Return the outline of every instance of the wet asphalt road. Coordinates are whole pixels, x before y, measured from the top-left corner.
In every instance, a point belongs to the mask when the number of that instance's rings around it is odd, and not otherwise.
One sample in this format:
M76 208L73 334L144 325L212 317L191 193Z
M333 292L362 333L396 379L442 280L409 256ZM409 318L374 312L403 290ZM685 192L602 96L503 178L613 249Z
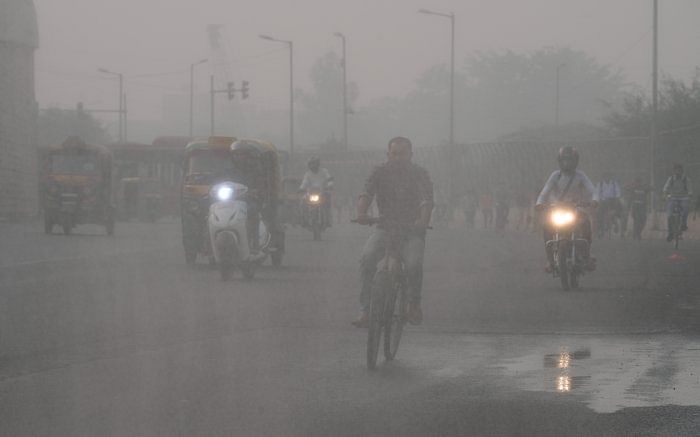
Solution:
M263 268L251 283L237 278L225 284L204 263L193 270L184 266L177 222L155 224L121 224L115 238L105 237L99 227L82 227L71 237L43 235L38 225L0 225L0 435L38 435L351 435L698 435L700 431L700 289L700 244L688 240L677 254L663 242L601 241L594 244L600 270L584 278L582 291L560 292L557 282L542 273L541 241L536 234L448 230L431 231L428 241L424 298L425 325L408 329L396 361L369 373L364 366L365 333L348 324L357 313L358 257L368 229L347 225L332 228L321 243L311 241L308 232L289 231L288 256L282 269Z

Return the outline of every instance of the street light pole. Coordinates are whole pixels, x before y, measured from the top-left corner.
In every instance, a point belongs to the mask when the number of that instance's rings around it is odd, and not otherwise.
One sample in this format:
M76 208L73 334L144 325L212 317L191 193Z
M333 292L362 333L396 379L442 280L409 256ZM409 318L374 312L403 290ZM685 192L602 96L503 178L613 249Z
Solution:
M290 83L289 88L289 95L290 99L289 108L290 106L289 115L289 136L290 146L289 150L290 154L290 159L293 155L294 151L294 91L293 68L293 42L290 40L277 39L267 35L258 35L262 39L287 44L289 49L289 79Z
M658 221L658 217L656 213L656 203L655 158L655 154L657 138L657 122L658 100L658 0L653 0L653 31L652 54L652 105L650 149L650 186L652 187L651 206L653 218L652 225L652 229L658 229L659 225Z
M347 89L347 72L346 49L346 39L345 35L337 31L334 35L340 38L342 42L342 64L343 70L342 79L343 83L342 90L343 95L342 96L343 112L342 110L343 120L343 151L348 151L348 122Z
M556 71L556 84L555 107L555 126L559 126L559 113L560 91L560 69L566 66L566 63L562 63L557 66Z
M450 88L449 92L450 96L449 103L449 154L448 173L447 190L448 198L452 200L453 192L453 181L452 168L454 160L453 157L455 144L454 139L454 75L455 69L454 65L455 57L455 25L456 17L454 13L441 13L425 9L421 9L417 12L425 14L437 16L450 19L451 28L450 55Z
M189 112L189 137L192 138L193 136L193 130L194 118L193 114L194 98L194 70L195 66L202 64L208 61L208 59L203 59L199 61L190 65L190 89Z
M99 68L98 71L102 73L108 74L115 75L119 78L119 111L118 109L119 117L119 132L118 134L119 142L122 143L125 141L123 123L124 125L124 109L123 105L124 101L123 84L123 74L111 71L103 68Z

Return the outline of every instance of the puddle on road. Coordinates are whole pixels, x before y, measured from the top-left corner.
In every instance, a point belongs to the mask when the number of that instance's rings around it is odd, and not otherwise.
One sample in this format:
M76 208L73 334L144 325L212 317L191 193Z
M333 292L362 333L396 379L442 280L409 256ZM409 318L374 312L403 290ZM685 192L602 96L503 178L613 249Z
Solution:
M523 390L552 392L567 396L574 396L584 401L595 411L604 413L611 412L627 407L640 407L672 404L692 406L700 405L700 343L670 337L648 341L625 338L598 339L564 338L557 339L557 346L538 344L531 348L527 355L501 361L496 364L513 382L515 386Z

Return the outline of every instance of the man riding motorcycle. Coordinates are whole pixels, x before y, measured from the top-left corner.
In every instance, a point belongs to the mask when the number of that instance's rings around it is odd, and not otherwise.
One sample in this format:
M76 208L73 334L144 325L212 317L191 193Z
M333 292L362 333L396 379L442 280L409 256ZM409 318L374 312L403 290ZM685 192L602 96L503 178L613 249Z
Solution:
M681 232L687 231L687 219L689 212L689 205L692 194L692 184L688 176L684 174L683 164L677 163L673 165L673 175L668 178L663 188L663 194L668 199L667 206L667 214L669 222L667 240L670 242L674 237L670 223L673 210L674 204L679 203L682 209L681 218Z
M246 225L248 232L248 239L251 243L251 253L260 251L258 234L259 230L260 216L264 220L271 235L269 250L279 250L280 239L276 221L278 202L275 185L270 176L273 171L265 166L278 165L274 163L267 163L263 152L256 143L242 140L234 142L231 146L231 157L232 167L226 176L226 180L247 186L246 200L248 204L248 212Z
M323 194L324 200L323 207L327 221L327 226L331 226L332 222L331 211L331 196L330 191L334 184L334 179L326 168L320 167L320 158L316 157L311 157L307 162L308 169L304 175L299 191L305 193L309 191L316 191ZM308 208L305 202L302 201L302 217L306 217Z
M590 201L593 208L597 207L598 199L598 194L595 187L585 173L577 169L579 158L579 153L573 146L563 146L558 153L558 162L560 169L553 172L545 184L537 199L535 208L539 211L545 210L551 203L564 202L580 203ZM548 221L544 221L543 230L548 265L544 269L550 274L555 268L552 248L547 246L546 242L552 240L555 232L551 225ZM589 248L592 241L591 219L585 213L583 218L578 226L580 235L589 242ZM590 251L582 255L586 260L586 268L591 271L595 269L595 258L590 255Z
M433 199L433 185L428 172L412 162L412 145L409 139L402 137L395 137L388 144L388 160L375 168L365 183L365 190L359 197L357 204L357 222L361 224L369 224L368 210L376 196L378 212L381 217L406 225L412 229L402 244L401 255L405 265L409 300L408 321L413 324L420 324L422 320L421 297L423 273L423 258L426 230L429 225L434 204ZM361 314L353 324L358 327L367 327L372 282L379 261L384 253L384 244L387 234L380 224L367 241L363 250L361 261L361 274L362 286L360 296Z

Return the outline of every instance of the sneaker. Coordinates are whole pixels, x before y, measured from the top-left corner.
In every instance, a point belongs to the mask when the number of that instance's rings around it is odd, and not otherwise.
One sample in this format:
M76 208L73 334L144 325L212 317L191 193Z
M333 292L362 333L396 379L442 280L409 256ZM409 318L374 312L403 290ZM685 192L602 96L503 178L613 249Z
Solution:
M411 302L409 305L408 314L407 318L409 323L413 325L419 325L422 323L423 319L422 309L420 303Z
M674 237L672 233L669 233L666 238L667 243L672 241Z
M369 319L367 311L363 310L360 314L357 319L352 322L352 325L358 328L367 328L369 327L369 323L368 319Z

